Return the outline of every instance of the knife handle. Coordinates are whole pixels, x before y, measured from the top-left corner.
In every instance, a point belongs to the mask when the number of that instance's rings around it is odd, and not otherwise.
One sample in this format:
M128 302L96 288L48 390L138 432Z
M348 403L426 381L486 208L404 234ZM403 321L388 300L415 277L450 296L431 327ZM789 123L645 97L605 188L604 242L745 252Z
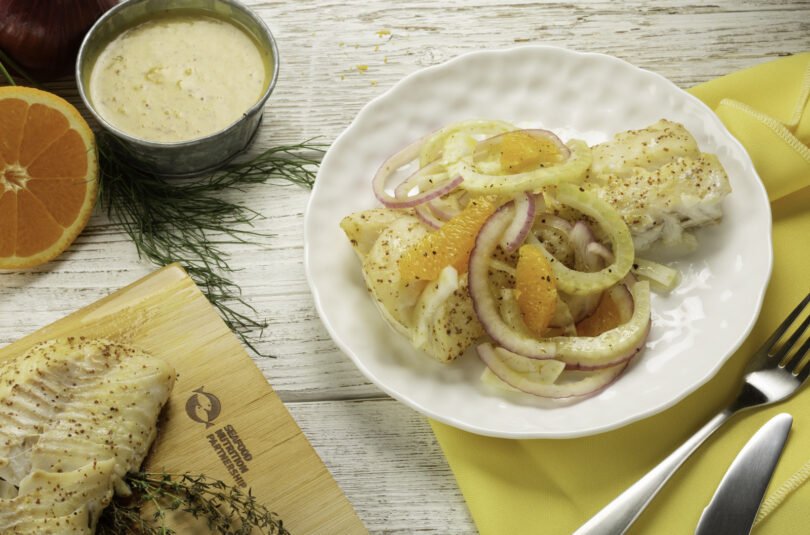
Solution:
M606 506L571 535L620 535L626 532L640 514L668 480L690 455L717 429L733 414L733 410L727 409L719 413L654 468Z

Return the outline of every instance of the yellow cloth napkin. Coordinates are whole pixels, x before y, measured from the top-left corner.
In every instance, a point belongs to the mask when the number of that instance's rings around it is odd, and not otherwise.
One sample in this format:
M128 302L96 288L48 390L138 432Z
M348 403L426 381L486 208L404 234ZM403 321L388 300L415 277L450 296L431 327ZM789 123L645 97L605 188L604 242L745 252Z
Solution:
M554 440L506 440L475 435L432 421L433 428L459 484L481 534L569 534L660 461L727 403L736 392L736 381L748 357L810 289L810 148L810 52L756 66L697 86L690 91L713 108L732 133L746 146L768 191L773 214L774 268L761 315L748 339L714 379L671 409L617 430L585 438ZM635 534L692 534L702 511L734 457L758 427L779 412L789 412L795 417L791 434L759 515L768 512L753 532L774 535L810 533L810 483L802 485L810 471L810 388L806 388L789 401L766 409L738 414L702 446L666 485L628 533Z

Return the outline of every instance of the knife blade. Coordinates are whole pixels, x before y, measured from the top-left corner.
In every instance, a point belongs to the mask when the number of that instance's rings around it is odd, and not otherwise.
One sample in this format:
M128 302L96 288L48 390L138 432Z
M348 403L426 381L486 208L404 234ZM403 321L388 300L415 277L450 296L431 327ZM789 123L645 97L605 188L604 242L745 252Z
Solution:
M768 485L785 444L793 419L790 414L782 413L772 418L757 431L741 450L724 476L710 502L704 510L698 524L694 535L734 535L749 534Z

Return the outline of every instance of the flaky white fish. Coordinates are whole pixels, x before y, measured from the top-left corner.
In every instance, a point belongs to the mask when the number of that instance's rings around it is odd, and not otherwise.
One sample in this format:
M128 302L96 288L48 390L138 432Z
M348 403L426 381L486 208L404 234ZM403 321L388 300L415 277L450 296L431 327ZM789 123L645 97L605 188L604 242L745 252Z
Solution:
M349 215L341 221L341 226L362 262L362 272L366 285L382 315L394 329L409 339L414 346L441 362L449 362L460 356L471 343L484 333L477 319L468 291L466 274L458 274L451 267L436 281L402 281L398 263L406 249L428 234L428 228L410 211L399 211L384 209L373 209Z
M157 433L157 418L174 384L175 371L169 364L131 347L102 340L67 338L42 343L20 356L0 364L0 534L93 534L100 514L115 492L127 494L129 490L123 480L127 472L138 469Z
M722 216L721 202L731 191L728 176L715 155L701 152L693 136L680 124L663 119L646 128L618 133L612 140L592 147L593 162L585 180L585 187L594 191L617 210L628 225L633 236L636 250L642 251L659 244L670 249L691 250L697 243L689 230L719 221Z

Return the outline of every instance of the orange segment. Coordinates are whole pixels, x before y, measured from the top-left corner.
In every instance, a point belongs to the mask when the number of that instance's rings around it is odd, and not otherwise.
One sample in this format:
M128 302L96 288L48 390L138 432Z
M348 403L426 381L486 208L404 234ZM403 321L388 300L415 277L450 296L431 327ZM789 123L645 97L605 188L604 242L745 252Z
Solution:
M460 273L466 272L470 254L475 244L476 237L482 225L495 211L497 207L494 200L482 197L474 200L460 213L449 220L437 230L429 234L405 251L398 264L402 281L419 280L435 280L446 266L451 265Z
M621 324L621 316L618 308L607 292L603 292L597 307L591 315L581 321L576 325L577 335L582 336L594 337Z
M27 190L22 190L17 193L18 228L15 252L17 256L26 257L40 253L44 251L61 237L63 228L48 212L42 204ZM37 221L37 225L26 225L25 221Z
M77 178L84 177L87 173L88 166L87 149L84 141L77 131L70 129L47 148L27 168L30 177L53 178Z
M63 227L67 227L79 216L86 194L86 184L72 180L58 179L32 179L27 184L27 190L39 200L50 215Z
M536 246L526 244L519 249L519 257L516 269L516 292L518 304L525 324L536 336L542 336L548 327L555 313L557 301L556 283L549 262L541 251Z
M14 255L17 217L17 208L16 195L9 191L0 194L0 257L8 257Z
M35 89L15 86L0 87L0 269L16 269L34 266L52 259L67 248L84 228L94 208L97 192L98 164L94 137L90 128L73 106L56 95Z
M554 143L546 139L538 139L524 132L518 132L505 133L502 137L500 164L501 162L501 169L509 173L519 173L535 169L546 163L555 163L561 160L562 154Z
M0 156L8 163L17 161L26 117L29 105L25 101L19 98L5 98L0 101Z
M40 104L33 104L29 108L21 143L19 158L19 164L24 167L28 166L33 159L52 143L71 128L67 118L56 109Z

